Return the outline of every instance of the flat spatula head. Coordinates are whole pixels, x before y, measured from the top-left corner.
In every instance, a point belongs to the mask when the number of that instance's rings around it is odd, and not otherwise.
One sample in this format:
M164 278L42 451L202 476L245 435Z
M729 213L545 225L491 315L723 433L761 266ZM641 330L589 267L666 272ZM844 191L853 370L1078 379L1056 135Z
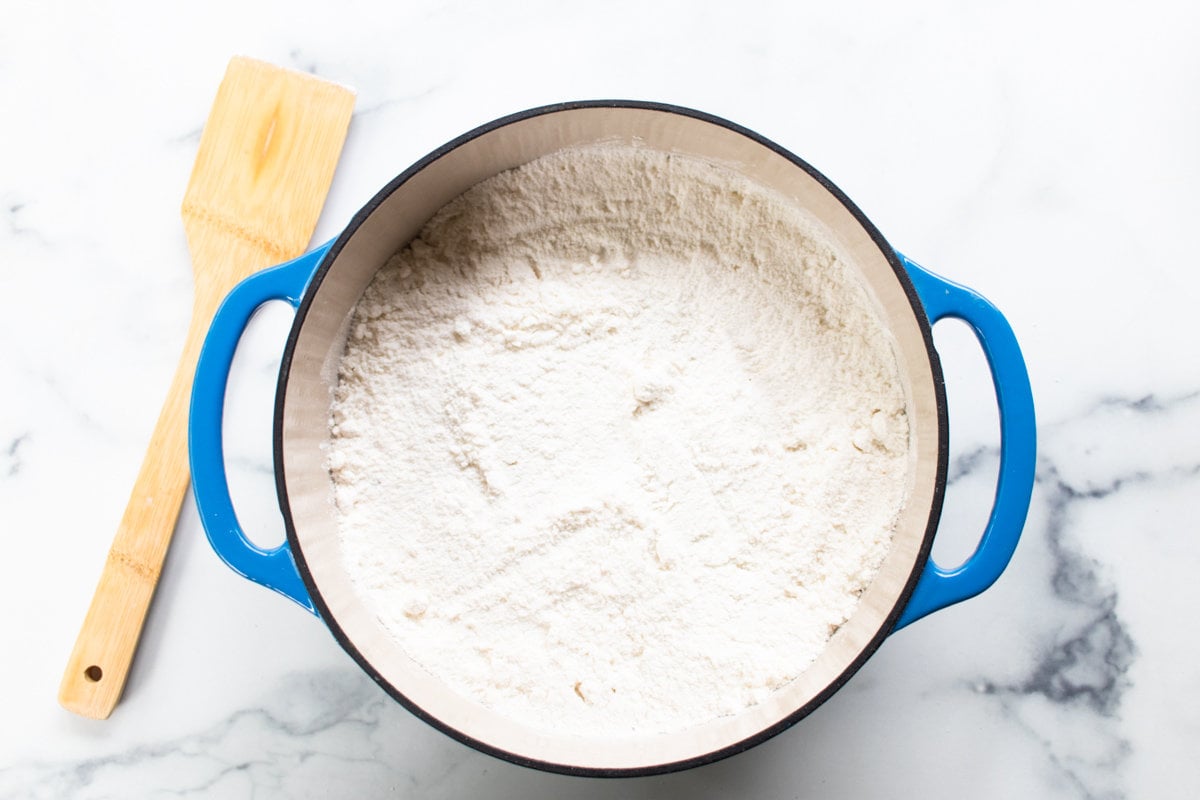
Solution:
M329 188L344 143L354 103L354 93L336 83L239 56L230 61L204 130L182 208L195 274L223 291L256 270L300 255L308 245ZM238 239L238 258L215 257L216 240Z

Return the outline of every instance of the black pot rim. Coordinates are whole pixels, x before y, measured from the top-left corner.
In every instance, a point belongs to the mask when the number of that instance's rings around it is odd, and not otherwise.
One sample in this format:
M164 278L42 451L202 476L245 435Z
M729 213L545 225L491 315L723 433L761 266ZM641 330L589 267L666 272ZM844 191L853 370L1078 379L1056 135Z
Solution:
M796 724L832 696L862 667L892 631L912 593L928 559L944 501L948 456L948 414L943 375L932 337L932 329L914 287L893 248L857 206L825 176L793 153L748 128L705 112L666 103L632 100L592 100L555 103L513 113L476 127L427 154L386 184L353 218L331 246L306 289L287 339L279 371L274 412L273 444L276 488L288 542L301 577L318 613L340 645L379 686L407 710L436 729L477 750L516 764L548 772L585 777L641 777L680 771L715 762L754 747ZM938 421L937 469L929 519L914 567L885 622L842 673L813 698L780 721L732 745L687 759L632 768L592 768L538 760L484 743L432 716L393 686L365 658L335 620L310 571L293 523L283 468L283 421L284 401L295 345L313 300L335 259L361 225L393 192L434 161L475 138L511 124L543 115L588 108L629 108L675 114L714 124L746 137L780 155L815 179L849 211L884 255L905 292L920 329L931 368Z

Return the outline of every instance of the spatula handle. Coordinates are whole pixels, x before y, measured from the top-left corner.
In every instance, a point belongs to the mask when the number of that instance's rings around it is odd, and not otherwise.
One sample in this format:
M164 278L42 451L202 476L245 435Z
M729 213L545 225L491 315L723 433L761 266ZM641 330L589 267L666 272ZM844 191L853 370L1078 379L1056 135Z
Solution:
M195 367L210 315L198 308L189 330L185 346L93 598L70 657L59 691L59 703L64 707L84 717L107 719L121 696L189 480L186 443L188 405Z

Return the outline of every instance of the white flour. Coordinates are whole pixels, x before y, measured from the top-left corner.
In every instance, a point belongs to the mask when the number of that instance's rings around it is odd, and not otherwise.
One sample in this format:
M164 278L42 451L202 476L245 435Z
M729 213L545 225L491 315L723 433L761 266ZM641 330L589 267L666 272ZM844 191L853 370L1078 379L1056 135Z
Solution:
M689 158L616 146L563 151L488 180L449 204L378 274L356 308L333 405L329 465L334 479L344 563L363 599L411 657L454 689L515 720L561 735L609 736L680 729L752 706L805 670L850 613L884 557L908 486L908 423L892 344L864 291L805 217L784 200L732 173Z

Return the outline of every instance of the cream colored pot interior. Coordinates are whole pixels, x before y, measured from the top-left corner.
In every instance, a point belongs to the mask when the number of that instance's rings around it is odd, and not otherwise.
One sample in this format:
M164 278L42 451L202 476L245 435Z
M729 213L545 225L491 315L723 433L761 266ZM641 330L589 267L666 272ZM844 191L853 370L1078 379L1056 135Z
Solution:
M657 109L587 107L564 109L525 118L492 129L442 155L389 194L362 222L336 257L316 291L296 338L283 398L282 471L296 541L333 624L383 680L426 713L489 748L546 764L596 770L637 770L693 759L726 749L773 726L810 703L851 666L882 629L916 565L936 495L939 425L933 374L922 332L905 293L883 253L850 211L810 174L759 142L714 122ZM826 651L807 672L760 705L681 733L616 740L559 739L512 722L455 693L412 662L360 602L341 566L329 475L323 463L332 386L349 313L376 270L444 204L481 180L559 149L601 141L627 141L707 159L734 168L789 197L824 225L851 263L857 264L896 340L912 426L912 492L888 558L851 619L837 631Z

